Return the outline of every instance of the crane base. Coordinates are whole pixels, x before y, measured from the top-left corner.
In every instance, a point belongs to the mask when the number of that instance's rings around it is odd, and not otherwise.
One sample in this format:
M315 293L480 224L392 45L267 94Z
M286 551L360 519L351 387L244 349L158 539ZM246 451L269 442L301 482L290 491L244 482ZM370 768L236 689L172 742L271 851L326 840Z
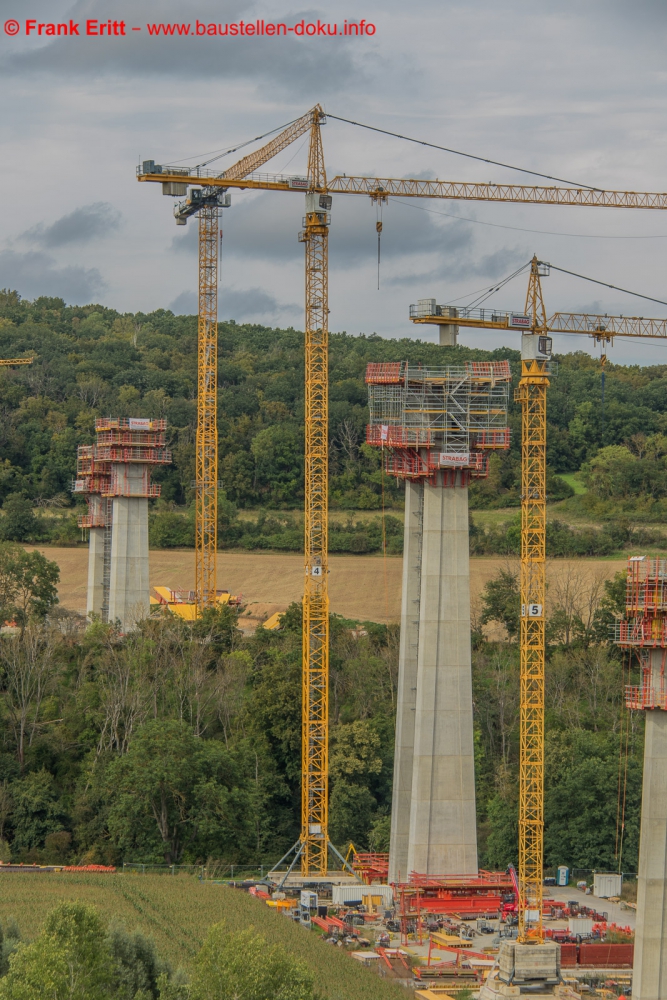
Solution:
M579 994L569 986L562 985L560 973L560 946L553 942L538 944L522 944L515 941L505 941L501 944L496 963L480 992L480 1000L509 1000L520 997L522 993L530 992L532 998L551 996L557 996L574 1000L579 1000Z

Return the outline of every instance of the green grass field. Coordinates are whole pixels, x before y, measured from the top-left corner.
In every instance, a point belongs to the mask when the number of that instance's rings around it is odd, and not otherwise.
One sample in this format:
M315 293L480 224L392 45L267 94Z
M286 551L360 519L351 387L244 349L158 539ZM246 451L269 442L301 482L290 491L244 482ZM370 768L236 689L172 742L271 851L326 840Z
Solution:
M0 922L4 924L10 916L16 919L24 939L29 939L39 933L46 914L61 901L79 900L96 907L105 920L118 919L129 930L140 930L155 941L158 952L175 967L190 968L211 924L224 920L232 931L252 926L271 944L282 944L292 955L306 963L314 973L318 991L331 1000L399 1000L404 996L403 988L380 978L375 970L365 968L341 950L325 943L318 932L306 930L247 893L185 875L95 874L26 873L0 873Z

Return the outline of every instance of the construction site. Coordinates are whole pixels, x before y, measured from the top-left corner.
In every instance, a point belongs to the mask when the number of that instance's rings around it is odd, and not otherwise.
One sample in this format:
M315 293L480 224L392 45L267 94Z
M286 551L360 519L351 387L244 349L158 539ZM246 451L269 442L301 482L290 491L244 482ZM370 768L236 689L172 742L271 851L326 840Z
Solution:
M405 311L415 325L437 326L441 346L456 348L461 329L504 331L522 356L514 400L521 408L521 545L519 590L520 748L517 863L505 871L481 871L478 863L469 555L469 486L488 476L490 456L510 448L509 406L513 375L510 359L426 367L411 361L367 364L368 414L366 444L380 452L384 473L404 488L405 515L390 851L342 851L329 837L329 710L328 385L329 373L328 238L337 196L363 196L379 207L391 197L561 205L656 211L667 209L667 195L584 188L480 184L326 174L321 130L327 118L318 104L262 147L223 172L142 161L136 177L173 198L176 225L198 222L199 284L195 505L195 588L186 592L159 585L151 595L148 577L148 501L161 495L151 471L171 462L165 418L112 416L95 421L96 444L79 447L74 493L86 497L88 512L78 523L89 531L87 614L130 634L150 614L171 613L193 624L212 609L241 606L242 596L218 586L218 275L222 214L236 189L281 192L305 198L303 226L297 237L305 250L305 461L300 836L266 875L239 885L308 929L317 927L329 942L350 947L351 957L416 990L423 1000L474 993L483 1000L524 994L578 997L593 988L605 997L631 993L638 1000L667 1000L667 686L667 559L633 555L628 564L626 614L608 639L638 658L642 681L625 689L626 706L646 717L637 907L622 902L623 872L596 873L592 885L574 880L566 866L545 881L544 855L546 580L546 410L549 384L559 373L551 352L553 333L579 334L605 349L615 337L666 338L667 321L574 312L547 314L541 286L551 266L535 257L520 270L529 278L525 299L516 311L445 304L423 297ZM272 158L304 135L309 143L306 175L260 174ZM282 627L278 612L263 624L270 630Z

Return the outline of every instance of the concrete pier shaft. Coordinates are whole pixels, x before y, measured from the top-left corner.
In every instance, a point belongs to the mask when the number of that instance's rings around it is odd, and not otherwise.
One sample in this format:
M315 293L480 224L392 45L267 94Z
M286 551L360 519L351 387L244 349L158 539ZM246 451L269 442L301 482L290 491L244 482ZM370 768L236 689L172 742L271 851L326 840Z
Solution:
M419 620L422 550L423 483L407 480L405 487L405 515L400 639L393 789L389 865L389 882L406 881L408 873L408 853L412 783L418 660Z
M150 610L149 595L148 501L146 496L114 496L113 505L113 526L111 542L111 565L109 595L109 622L120 620L122 631L128 631L135 627L136 622L147 616ZM123 473L128 493L145 490L146 470L142 465L125 465Z
M87 593L87 614L101 616L104 602L104 539L105 531L103 527L91 527L89 535L88 580Z
M637 917L634 955L633 1000L666 1000L667 996L667 712L659 709L645 711L645 742L638 878ZM664 652L662 649L650 651L654 690L658 691L662 688L661 669Z
M470 630L468 487L460 485L461 472L456 473L456 485L424 484L418 657L409 838L407 870L430 874L478 874L476 827Z

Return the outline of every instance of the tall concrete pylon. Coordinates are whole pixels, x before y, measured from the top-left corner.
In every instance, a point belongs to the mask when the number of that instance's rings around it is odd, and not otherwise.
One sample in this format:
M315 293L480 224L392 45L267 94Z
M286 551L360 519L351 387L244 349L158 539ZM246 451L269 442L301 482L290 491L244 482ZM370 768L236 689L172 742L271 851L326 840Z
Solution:
M478 874L475 802L473 720L471 671L468 518L468 489L465 474L457 471L453 482L443 482L443 474L436 475L436 483L406 483L406 521L414 522L406 531L404 559L404 596L399 671L398 717L396 742L389 881L405 881L411 871L429 874Z
M148 498L160 496L160 485L150 483L151 467L171 463L171 454L165 447L166 421L146 418L101 418L96 421L97 441L95 445L80 446L78 450L78 475L72 491L86 496L88 513L79 517L79 526L90 529L87 600L87 615L97 615L104 621L119 622L122 632L131 631L149 612L149 583Z
M666 1000L667 996L667 712L663 709L646 710L644 760L636 923L633 980L633 997L637 1000ZM663 660L663 651L650 653L652 661Z
M369 385L371 422L367 431L367 442L385 448L386 472L406 481L404 552L396 732L389 874L390 882L407 882L412 871L422 874L477 874L472 686L471 673L468 511L468 484L471 477L487 475L489 449L506 448L510 442L506 422L509 367L506 363L473 363L436 369L412 368L405 364L368 365L366 380Z
M625 688L627 708L645 711L645 743L638 872L637 913L635 936L632 996L636 1000L667 1000L667 684L665 673L667 654L667 559L640 557L629 558L626 594L626 619L615 624L616 640L621 647L638 652L641 669L640 685Z

